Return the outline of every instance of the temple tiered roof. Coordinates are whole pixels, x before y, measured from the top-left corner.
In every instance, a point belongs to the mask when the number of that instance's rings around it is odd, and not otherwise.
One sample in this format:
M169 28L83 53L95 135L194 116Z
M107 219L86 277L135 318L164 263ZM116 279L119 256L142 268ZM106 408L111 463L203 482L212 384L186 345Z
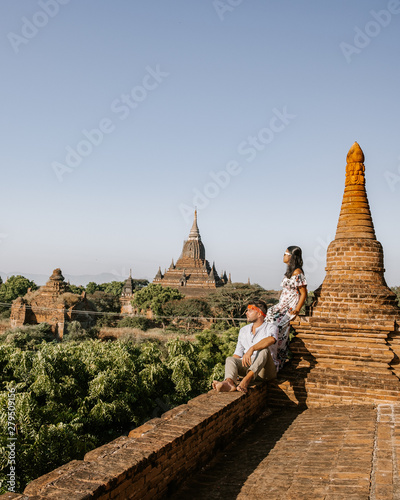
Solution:
M160 267L152 283L157 283L162 285L180 289L185 295L194 296L202 296L215 289L226 284L227 280L220 278L213 263L212 267L206 259L205 248L202 242L197 222L197 209L194 214L194 220L188 238L183 245L182 252L175 265L173 259L170 266L163 275Z

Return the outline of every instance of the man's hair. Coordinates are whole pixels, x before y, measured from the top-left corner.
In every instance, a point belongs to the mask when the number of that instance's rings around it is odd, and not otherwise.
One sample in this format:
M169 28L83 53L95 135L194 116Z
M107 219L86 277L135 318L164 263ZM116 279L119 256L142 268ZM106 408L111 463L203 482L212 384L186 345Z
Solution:
M267 314L267 309L268 309L267 305L264 301L260 300L253 300L248 303L248 305L253 305L257 307L265 314Z

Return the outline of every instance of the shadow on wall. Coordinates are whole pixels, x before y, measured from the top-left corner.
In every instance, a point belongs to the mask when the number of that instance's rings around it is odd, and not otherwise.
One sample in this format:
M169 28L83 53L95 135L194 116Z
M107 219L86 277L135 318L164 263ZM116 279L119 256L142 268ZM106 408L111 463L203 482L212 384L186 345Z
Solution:
M306 347L302 339L296 335L291 342L289 348L293 355L292 359L280 371L276 380L269 382L268 405L273 406L298 407L303 409L307 408L307 400L308 396L307 392L306 383L308 375L314 368L318 364L316 359Z

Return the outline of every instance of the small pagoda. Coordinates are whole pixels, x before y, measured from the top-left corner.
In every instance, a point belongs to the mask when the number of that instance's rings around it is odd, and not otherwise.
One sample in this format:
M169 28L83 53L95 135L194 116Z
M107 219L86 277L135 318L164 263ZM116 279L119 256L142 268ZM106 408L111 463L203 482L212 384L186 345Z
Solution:
M214 262L211 267L205 256L205 248L202 242L197 222L197 210L195 210L193 224L188 239L184 242L181 255L176 263L172 260L170 267L163 274L160 267L152 283L174 288L178 288L185 296L198 297L203 296L216 289L225 285L229 281L225 272L223 272L221 278L218 274Z
M376 237L365 186L364 154L358 143L354 143L347 156L345 188L335 239L330 244L327 250L326 276L322 284L315 292L315 298L308 315L297 318L292 324L297 334L290 346L294 358L278 375L276 386L271 388L271 401L291 401L312 406L339 404L386 403L400 402L400 336L399 332L400 312L396 296L387 285L384 276L384 259L382 246Z
M134 310L131 302L133 298L135 290L135 283L132 277L132 271L130 268L130 273L128 277L123 286L120 299L121 307L121 313L133 314Z

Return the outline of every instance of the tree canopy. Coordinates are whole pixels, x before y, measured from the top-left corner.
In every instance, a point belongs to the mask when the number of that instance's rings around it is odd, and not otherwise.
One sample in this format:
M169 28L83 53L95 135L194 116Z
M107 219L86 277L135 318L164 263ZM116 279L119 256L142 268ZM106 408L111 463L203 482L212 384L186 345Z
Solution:
M23 296L27 293L28 289L35 290L38 288L35 283L20 275L15 276L13 275L7 279L7 281L0 286L0 302L11 303L18 297Z
M148 286L136 292L132 301L132 304L140 310L150 308L155 315L162 316L164 313L162 305L171 300L181 300L184 296L176 289L163 286L159 284L149 284Z
M178 322L183 322L186 326L187 331L193 324L199 324L198 318L211 317L211 312L210 307L207 301L197 298L187 298L182 300L171 300L165 303L163 306L164 315L174 317L181 318Z
M261 299L268 303L276 303L277 301L276 297L273 297L273 293L266 290L257 284L232 283L218 289L209 295L207 299L209 304L214 310L214 316L222 318L228 318L232 325L236 326L239 322L234 318L244 318L244 316L248 302L252 300Z

